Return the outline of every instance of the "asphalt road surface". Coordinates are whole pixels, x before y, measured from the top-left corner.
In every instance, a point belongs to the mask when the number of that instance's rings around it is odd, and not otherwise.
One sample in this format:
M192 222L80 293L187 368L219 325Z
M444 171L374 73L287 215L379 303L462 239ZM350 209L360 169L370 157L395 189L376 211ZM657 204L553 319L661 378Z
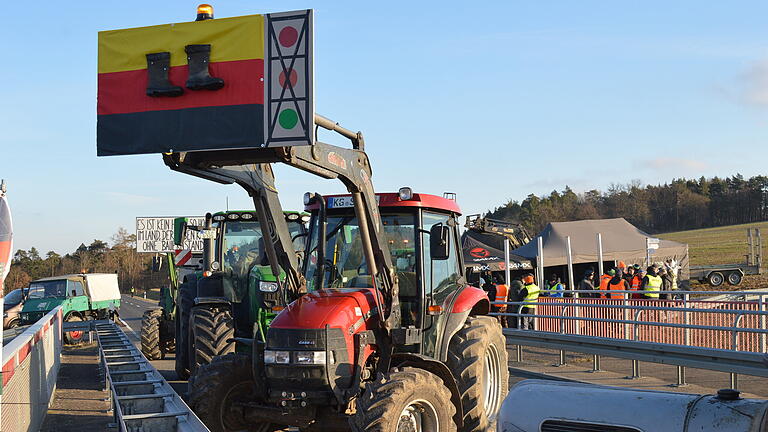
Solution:
M140 337L142 316L144 311L153 307L157 307L157 301L153 300L148 300L138 297L132 297L128 295L123 295L119 314L121 319L129 326L129 329L124 329L125 333L134 344L141 350L141 342ZM180 396L186 399L187 387L187 381L183 380L179 380L175 371L175 363L174 354L167 354L165 359L151 361L151 363L163 376Z

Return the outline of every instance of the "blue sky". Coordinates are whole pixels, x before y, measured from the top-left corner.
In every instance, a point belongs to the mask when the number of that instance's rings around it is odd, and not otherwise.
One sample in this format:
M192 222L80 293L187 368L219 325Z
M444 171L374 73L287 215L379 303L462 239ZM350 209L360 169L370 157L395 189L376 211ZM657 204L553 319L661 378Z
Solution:
M578 192L636 179L652 184L678 177L765 173L768 103L768 2L614 2L580 1L426 2L290 1L224 1L213 3L218 17L308 8L315 8L316 111L364 133L378 191L390 191L406 185L427 193L456 192L465 214L480 212L532 193L543 194L568 185ZM176 1L79 1L51 5L46 2L7 2L4 6L0 117L0 177L7 179L18 248L65 253L94 239L108 240L119 226L133 230L135 216L199 214L224 207L228 196L230 208L252 208L247 195L237 187L218 185L167 170L158 155L100 158L95 157L96 41L97 31L193 20L196 3ZM288 168L276 169L285 208L299 208L303 191L342 192L341 183L321 180Z

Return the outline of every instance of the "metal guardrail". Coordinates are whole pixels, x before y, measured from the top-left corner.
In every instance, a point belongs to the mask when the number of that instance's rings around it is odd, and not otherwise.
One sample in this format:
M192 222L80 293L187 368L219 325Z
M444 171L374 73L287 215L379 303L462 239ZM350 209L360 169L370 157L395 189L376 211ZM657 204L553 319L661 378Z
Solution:
M60 357L62 346L62 307L58 306L18 334L14 338L8 345L4 346L2 364L2 398L0 431L38 431L43 421L54 393L60 365Z
M530 346L576 352L648 362L681 366L757 376L768 377L768 355L756 353L694 347L683 347L674 345L637 341L616 340L605 338L514 329L504 329L508 344Z
M715 301L691 297L695 295L723 294L723 291L660 291L676 299L630 299L638 291L565 291L570 297L540 297L537 302L493 302L497 307L504 305L507 310L491 313L514 323L521 317L533 318L535 331L521 330L532 342L526 344L524 338L517 338L518 345L517 356L519 362L521 357L520 346L536 344L560 350L560 363L565 364L565 350L594 354L594 370L600 370L600 355L632 359L632 377L639 377L639 360L678 365L677 385L685 385L685 367L694 367L729 372L733 389L737 387L738 372L753 375L759 368L744 372L735 364L725 360L735 355L746 355L754 361L762 361L766 348L768 312L764 294L749 292L725 292L733 296L754 295L757 301ZM543 341L557 338L562 337L572 342L578 340L578 344L560 345ZM579 295L603 293L625 298L580 298ZM698 358L684 356L686 352L703 354ZM537 306L533 314L529 308L524 311L524 306ZM607 352L597 352L597 347L606 348ZM653 348L664 348L654 353ZM569 339L579 335L581 339Z
M129 340L123 331L113 321L95 325L97 339L100 347L100 355L105 377L105 384L109 389L119 432L206 432L210 430L205 426L158 372Z

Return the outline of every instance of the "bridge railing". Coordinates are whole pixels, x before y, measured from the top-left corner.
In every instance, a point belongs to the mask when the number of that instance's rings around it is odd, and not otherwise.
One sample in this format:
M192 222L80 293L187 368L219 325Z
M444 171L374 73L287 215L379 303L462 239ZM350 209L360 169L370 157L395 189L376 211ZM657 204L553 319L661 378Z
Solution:
M18 335L7 345L3 347L2 372L2 403L0 407L0 431L35 431L39 430L53 396L60 365L60 358L62 346L62 307L58 306Z
M521 345L545 346L533 342L552 333L579 336L577 344L560 344L560 363L565 364L564 350L594 354L594 370L599 370L599 356L614 351L614 357L633 358L633 376L638 376L638 361L646 361L649 357L640 355L628 356L626 349L624 355L618 355L622 348L610 348L600 352L585 349L584 340L599 343L604 347L620 347L619 341L639 342L639 352L652 344L691 351L702 349L716 357L726 351L741 353L766 353L768 311L767 305L768 293L707 291L660 291L661 296L667 299L645 299L631 298L643 292L613 290L609 291L566 291L567 297L541 297L535 302L495 302L493 315L503 318L509 328L523 328L525 322L532 320L536 334L529 333L530 343L524 343L526 338L517 337L512 343L518 345L517 360L521 360ZM685 367L692 365L683 363L678 364L678 384L685 384ZM731 374L731 384L734 389L737 385L737 376L734 370ZM721 295L715 300L707 299L704 295ZM714 370L724 370L714 367L719 364L715 358L712 364ZM602 294L614 298L594 298ZM760 362L766 357L759 355ZM661 361L665 356L657 356Z
M540 297L537 302L494 302L495 310L491 315L504 316L511 328L519 317L533 317L536 330L597 337L754 352L767 352L766 342L768 314L768 294L743 292L660 291L661 295L668 294L669 299L642 299L630 298L638 291L565 291L573 297ZM747 295L753 296L754 300L707 300L701 294L730 294L735 298L743 298ZM606 293L615 297L620 296L625 298L601 298L583 297L597 293ZM535 313L522 313L531 311L530 306L535 306ZM497 309L501 306L505 308L502 312Z

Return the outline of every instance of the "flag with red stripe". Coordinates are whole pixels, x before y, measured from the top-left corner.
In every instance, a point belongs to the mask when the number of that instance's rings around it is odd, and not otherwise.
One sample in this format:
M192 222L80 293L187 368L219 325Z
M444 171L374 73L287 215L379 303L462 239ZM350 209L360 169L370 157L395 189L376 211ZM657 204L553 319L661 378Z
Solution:
M247 16L99 32L98 40L97 153L101 156L195 150L257 147L263 143L264 65L264 18L261 14ZM194 62L189 46L208 46L202 59L210 77L223 80L223 87L193 90L188 83ZM148 88L155 88L150 71L168 73L158 81L177 88L182 92L175 96L148 96ZM162 59L152 64L147 55L162 55Z

